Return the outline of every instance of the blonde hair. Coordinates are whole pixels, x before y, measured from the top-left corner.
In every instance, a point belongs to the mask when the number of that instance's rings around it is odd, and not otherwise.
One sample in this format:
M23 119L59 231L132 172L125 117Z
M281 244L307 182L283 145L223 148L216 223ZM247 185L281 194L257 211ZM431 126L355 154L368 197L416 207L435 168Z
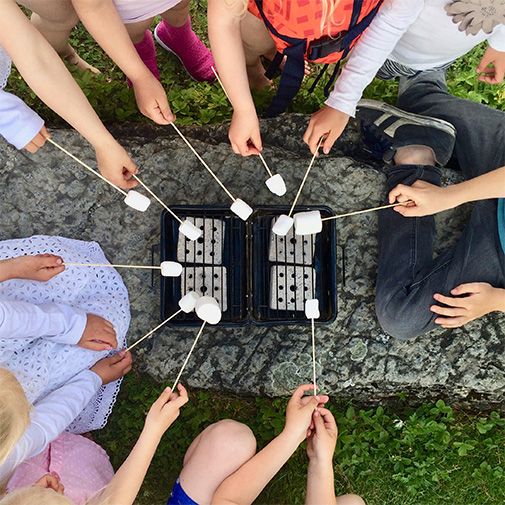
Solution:
M69 498L56 492L52 489L45 488L38 486L32 486L28 487L24 487L16 490L11 493L7 494L4 498L0 500L0 505L73 505Z
M0 464L4 462L28 426L30 421L29 416L31 406L28 401L21 385L13 374L6 369L0 368Z
M0 505L74 505L72 501L67 497L54 491L53 489L41 487L36 485L24 487L15 490L0 499ZM105 490L101 490L93 497L86 501L86 505L113 505L109 497L102 495Z

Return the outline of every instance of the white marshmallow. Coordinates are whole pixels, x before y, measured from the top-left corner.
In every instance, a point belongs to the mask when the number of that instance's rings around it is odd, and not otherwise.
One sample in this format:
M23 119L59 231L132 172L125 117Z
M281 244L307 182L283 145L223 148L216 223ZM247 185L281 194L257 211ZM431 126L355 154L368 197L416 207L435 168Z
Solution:
M323 225L320 211L316 211L302 212L294 215L294 221L295 231L296 235L310 235L320 233L322 230L322 225Z
M149 198L134 190L129 190L125 198L124 202L129 206L136 210L143 212L147 210L151 203Z
M276 174L265 181L265 183L270 191L275 195L282 196L286 194L287 190L284 180L280 174Z
M234 213L243 220L246 221L253 212L253 210L247 203L240 199L236 199L229 209Z
M294 222L294 219L286 215L281 215L277 220L272 228L273 233L279 236L286 236L289 231L292 227Z
M183 268L181 264L177 262L169 261L163 261L160 266L161 268L161 275L165 277L178 277L182 274Z
M213 297L207 296L203 296L197 301L195 310L198 317L204 321L210 324L214 325L218 323L221 319L222 314L218 303Z
M319 302L318 299L307 299L305 302L305 316L309 319L318 319L320 316L319 306Z
M190 291L184 296L180 299L178 303L180 308L186 313L190 313L195 309L197 301L201 298L195 291Z
M183 221L179 227L179 232L188 238L189 240L194 241L198 239L202 234L202 230L195 226L193 223L186 219L187 220Z

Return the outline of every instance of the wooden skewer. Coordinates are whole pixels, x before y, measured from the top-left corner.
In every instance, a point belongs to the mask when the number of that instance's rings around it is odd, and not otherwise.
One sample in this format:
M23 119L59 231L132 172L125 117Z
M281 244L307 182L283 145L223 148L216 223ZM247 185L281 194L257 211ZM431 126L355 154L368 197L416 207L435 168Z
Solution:
M316 380L316 358L315 337L315 323L314 319L311 319L312 341L312 352L313 370L313 374L314 396L316 396L317 385Z
M182 309L180 309L160 324L138 340L133 344L127 348L125 352L126 352L130 351L144 340L150 336L160 328L163 326L182 312Z
M121 193L126 196L127 192L120 188L116 185L107 179L98 172L85 163L49 137L50 138L46 138L47 141L63 152L75 161L88 170L108 184Z
M187 145L202 164L212 176L216 181L232 200L234 203L236 199L212 170L198 153L187 139L173 122L170 122L171 125L175 130L181 138Z
M145 269L161 269L161 266L145 265L140 265L118 264L109 264L87 263L82 263L64 262L63 264L64 266L87 267L98 267L121 268Z
M409 200L405 202L399 202L392 204L377 207L348 213L324 218L320 221L326 221L333 220L356 215L377 211L390 208L397 206L406 206L409 204L415 202Z
M133 176L144 188L147 192L151 194L155 200L157 200L160 205L164 208L181 224L182 224L182 220L160 199L149 187L134 174Z
M206 322L204 321L201 326L199 331L185 360L173 385L172 387L172 391L175 391L175 389L189 360L196 345L204 329Z
M292 205L289 213L288 216L291 217L298 200L300 196L308 176L311 170L316 158L318 154L319 149L324 139L325 138L321 138L319 141L318 145L305 174L300 186L297 194Z
M231 100L225 88L223 83L220 78L214 66L210 66L216 78L227 98L231 105ZM266 170L270 177L274 177L272 172L268 166L264 158L260 152L259 154L260 160L261 160Z

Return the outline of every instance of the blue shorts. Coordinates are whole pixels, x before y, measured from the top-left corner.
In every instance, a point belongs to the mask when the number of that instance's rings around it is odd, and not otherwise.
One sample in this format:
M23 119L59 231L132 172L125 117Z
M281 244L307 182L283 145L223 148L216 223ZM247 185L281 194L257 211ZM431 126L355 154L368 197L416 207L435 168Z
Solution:
M195 501L190 498L183 489L178 478L174 485L167 503L167 505L199 505Z

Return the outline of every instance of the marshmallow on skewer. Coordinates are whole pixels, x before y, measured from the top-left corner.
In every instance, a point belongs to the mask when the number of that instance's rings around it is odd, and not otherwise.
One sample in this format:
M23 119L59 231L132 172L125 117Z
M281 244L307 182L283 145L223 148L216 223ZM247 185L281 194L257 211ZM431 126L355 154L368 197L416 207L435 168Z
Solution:
M221 319L222 314L220 307L218 303L213 297L207 296L202 296L196 303L195 311L198 317L204 321L210 324L214 325L218 323Z
M298 213L294 215L294 219L295 235L310 235L320 233L322 230L322 225L323 225L320 211L315 210L315 211L304 212Z
M265 183L269 190L274 194L278 196L282 196L286 194L287 190L284 180L280 174L276 174L271 177L265 181Z
M179 300L178 305L185 313L189 313L195 310L196 305L200 297L196 292L190 291L184 296Z
M273 233L279 236L286 236L292 227L294 222L293 218L287 215L282 215L278 217L278 218L272 228Z
M318 299L307 299L305 302L305 316L309 319L319 319L320 315L319 307L319 303Z
M181 264L177 262L169 261L163 261L160 265L161 271L161 275L165 277L178 277L182 274L183 268Z
M247 203L242 200L237 198L231 206L230 209L234 213L244 221L248 221L247 220L253 212L253 210Z
M143 212L147 210L150 205L150 199L138 192L134 190L129 190L125 198L124 202L129 206L136 210Z
M194 241L198 239L202 235L202 231L191 222L187 220L183 221L179 227L179 232L186 236L189 240Z

